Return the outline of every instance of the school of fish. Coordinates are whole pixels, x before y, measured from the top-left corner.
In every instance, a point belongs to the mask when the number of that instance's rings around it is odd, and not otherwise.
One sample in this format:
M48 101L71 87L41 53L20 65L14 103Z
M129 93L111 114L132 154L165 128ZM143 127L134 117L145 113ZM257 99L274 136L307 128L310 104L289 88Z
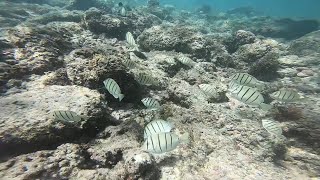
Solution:
M185 133L180 136L171 131L174 129L173 124L165 120L160 119L156 119L147 124L144 129L144 138L145 140L142 146L142 149L154 154L160 154L174 150L179 144L188 143L189 141L189 134ZM263 95L260 91L264 90L265 86L264 82L258 80L248 73L237 73L231 76L228 86L228 93L230 97L250 106L255 106L267 111L273 108L271 104L265 104ZM132 51L139 51L139 48L131 32L126 32L126 41L129 48L129 59L125 59L122 63L130 70L139 68L139 65L137 61L139 58ZM295 90L289 89L281 89L268 95L278 102L286 103L298 101L304 99ZM72 111L57 110L52 113L53 119L63 122L71 123L84 121L88 119ZM103 81L104 86L108 93L121 102L125 98L125 94L122 93L119 84L113 78L108 78ZM149 86L159 86L159 80L148 72L143 72L139 71L133 74L135 79L140 85ZM280 138L282 135L282 130L280 124L274 120L264 119L261 122L263 128L273 136ZM193 68L197 63L190 58L182 55L176 57L169 56L165 60L170 64L175 64L176 60L186 66ZM149 110L161 110L161 105L158 100L152 97L146 97L141 100L142 104ZM209 84L199 84L198 87L205 95L210 97L215 95L216 91L216 86ZM124 16L127 15L123 6L120 10L120 14Z

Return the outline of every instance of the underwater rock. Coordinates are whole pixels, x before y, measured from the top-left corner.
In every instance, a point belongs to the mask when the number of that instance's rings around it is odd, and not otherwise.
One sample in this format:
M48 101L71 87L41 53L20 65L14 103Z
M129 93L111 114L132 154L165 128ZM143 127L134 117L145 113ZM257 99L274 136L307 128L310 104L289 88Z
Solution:
M138 102L142 99L142 95L140 86L134 79L133 75L128 73L127 68L123 65L122 61L128 58L124 53L124 52L111 46L105 45L101 51L100 47L95 49L91 48L84 48L76 49L69 54L65 58L67 72L69 80L72 84L84 86L93 89L100 89L101 92L105 92L107 101L115 102L120 100L116 99L104 89L103 81L108 78L112 78L117 82L120 87L121 91L125 96L123 100L125 102Z
M5 67L1 73L0 71L0 81L6 81L12 78L21 78L26 75L35 74L44 74L45 72L54 70L63 66L63 61L62 57L63 53L67 52L71 47L71 43L67 42L66 38L68 35L65 30L63 34L58 30L53 28L49 28L50 26L39 27L21 26L16 26L15 28L8 30L6 37L13 48L5 49L8 53L4 56L5 60L2 64L3 67Z
M318 31L312 32L302 37L291 42L289 48L289 52L292 54L300 56L309 56L316 55L320 57L320 30Z
M131 151L124 156L125 162L124 166L127 172L126 177L129 179L159 179L160 177L159 169L156 162L151 154L143 151L142 150L138 150L136 151Z
M232 37L225 40L224 44L225 44L227 49L229 53L233 53L236 52L239 47L246 44L251 44L255 42L257 38L256 37L252 32L243 30L238 30Z
M99 137L91 142L90 143L91 145L88 150L91 159L93 160L102 167L112 168L117 165L120 161L123 161L123 154L127 152L126 150L136 148L140 146L138 141L142 140L143 134L143 130L141 126L137 122L130 120L128 120L117 126L110 126L96 136ZM118 143L112 143L116 141Z
M23 22L35 16L41 17L41 15L49 12L52 11L56 10L56 8L50 6L46 6L37 4L19 3L15 3L12 1L2 1L0 4L1 7L7 7L5 8L1 8L0 11L0 24L2 28L5 27L13 27L18 24Z
M38 151L33 153L21 155L13 158L7 161L0 164L0 170L1 168L0 177L2 179L49 179L53 178L60 179L67 179L74 174L79 171L81 167L85 167L86 160L84 156L83 151L80 145L67 143L60 146L55 150L48 150Z
M21 89L19 93L16 93L8 91L6 96L1 96L0 99L1 109L0 113L1 119L0 134L1 152L1 156L4 156L8 153L24 153L44 148L53 147L67 141L78 139L83 133L93 135L99 129L99 125L94 124L99 122L99 118L104 120L103 121L102 125L108 123L107 117L103 118L105 114L103 100L101 96L98 92L90 90L86 88L77 86L45 86L41 83L47 78L45 76L41 78L27 83L24 83L25 89ZM88 117L92 117L89 124L88 122L82 129L75 125L63 124L59 123L52 118L50 114L56 110L71 110L80 115L84 115ZM92 130L92 126L96 126Z
M100 34L104 32L107 37L122 39L121 40L125 39L125 34L128 32L132 32L133 34L140 33L146 28L148 28L155 24L159 24L161 21L156 16L152 15L144 15L134 14L134 13L127 17L117 16L106 14L102 11L95 8L91 8L86 11L83 21L84 26L94 33Z
M133 30L131 29L132 25L128 18L122 17L111 16L107 14L105 14L101 11L95 8L91 8L85 12L85 15L83 21L84 26L94 33L100 34L101 33L106 33L107 38L108 37L115 37L119 39L124 39L125 37L126 32Z
M277 72L279 67L279 63L277 60L279 57L282 51L281 46L277 45L279 44L274 44L268 40L258 40L251 44L246 44L239 47L237 51L233 54L234 59L238 62L245 62L244 66L249 68L249 72L258 79L266 81L270 81L276 78L277 76Z
M289 148L287 155L288 159L287 161L292 162L290 163L296 164L299 168L307 170L310 177L319 177L320 173L320 159L318 155L314 152L310 152L310 151L303 149L305 148L301 148L291 147L293 148Z
M278 71L279 67L280 69L279 63L277 60L279 56L279 54L273 52L269 52L249 66L249 73L260 80L265 81L271 81L275 79L279 76Z
M178 26L154 26L150 28L145 30L138 38L138 42L142 50L147 51L155 50L164 51L164 50L169 51L176 50L174 51L190 54L194 57L208 59L208 60L221 58L223 59L227 59L228 54L224 46L213 39L207 38L202 34L196 31L196 29L190 26Z
M292 40L303 36L313 31L315 31L319 29L319 22L315 20L295 20L287 18L285 19L276 19L257 28L256 30L252 31L256 34L259 34L268 37L279 38L283 38L288 40Z
M63 86L72 84L68 78L67 70L65 68L61 68L51 73L47 74L46 73L46 77L43 82L44 85L58 85Z
M110 177L119 176L131 179L137 179L141 178L146 179L152 179L158 177L158 169L156 165L155 161L152 156L148 153L144 152L140 149L140 145L139 141L143 140L143 129L136 121L128 120L117 126L111 126L107 127L104 131L99 134L97 139L91 142L88 151L91 160L95 162L101 168L106 168L110 169Z
M236 57L238 61L243 61L248 63L252 63L263 57L263 56L272 51L272 49L269 45L264 43L262 41L258 41L250 44L247 44L240 46L236 52L232 55Z
M316 66L318 63L318 59L320 59L316 56L311 56L315 54L313 54L310 56L308 55L300 57L296 55L291 55L281 56L278 60L281 65L289 67L299 67Z
M187 82L177 82L171 86L168 87L169 100L178 105L183 107L188 108L192 105L192 101L190 96L192 95L192 90L193 90Z
M81 22L82 18L83 20L84 13L80 11L74 11L62 10L58 10L56 11L51 11L47 13L40 16L32 17L27 20L28 23L32 23L45 24L52 22Z

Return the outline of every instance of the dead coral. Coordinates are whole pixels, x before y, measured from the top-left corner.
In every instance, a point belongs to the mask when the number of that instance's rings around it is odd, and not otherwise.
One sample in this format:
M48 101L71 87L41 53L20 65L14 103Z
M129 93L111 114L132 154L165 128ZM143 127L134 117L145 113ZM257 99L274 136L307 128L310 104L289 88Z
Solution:
M274 119L281 122L286 121L295 121L301 119L303 117L303 113L302 109L294 106L288 105L290 106L276 106L275 110L273 111L272 115Z

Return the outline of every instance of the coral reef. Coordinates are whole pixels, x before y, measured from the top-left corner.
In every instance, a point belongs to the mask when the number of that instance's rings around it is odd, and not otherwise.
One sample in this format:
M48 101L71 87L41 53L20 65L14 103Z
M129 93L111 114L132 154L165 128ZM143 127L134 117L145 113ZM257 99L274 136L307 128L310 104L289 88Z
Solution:
M320 177L319 126L320 89L319 72L320 42L316 21L283 19L261 16L250 7L237 8L222 14L214 15L205 7L195 12L181 11L169 5L163 6L157 1L149 0L145 6L134 7L132 1L123 1L122 5L117 1L102 0L86 1L82 0L30 1L22 4L20 0L0 2L8 8L0 11L0 179L307 179ZM174 125L173 133L179 135L190 133L190 144L181 144L173 151L157 155L142 150L144 126L154 119L165 119ZM228 86L232 75L239 72L246 72L258 79L263 86L260 90L268 104L273 105L273 110L267 111L235 100L229 95ZM291 104L274 101L267 95L282 88L296 89L304 98ZM79 123L59 121L52 118L52 111L69 110L83 117ZM108 78L115 79L125 98L120 102L107 91L102 82ZM260 122L264 119L276 120L283 133L283 137L276 137L268 132ZM140 99L150 97L159 101L161 108L154 110L146 109ZM125 41L127 31L132 33L138 47L132 52ZM142 83L137 78L139 74L145 74L155 82L151 85ZM210 95L199 88L204 84L210 85ZM114 7L125 7L125 14L114 11Z
M34 76L35 80L30 82L21 84L20 88L15 87L8 91L6 96L1 97L1 125L0 129L1 139L1 152L2 156L8 153L18 153L32 151L46 147L51 147L61 143L76 139L84 133L89 133L95 128L100 128L98 127L91 127L95 124L90 125L90 121L83 130L77 126L66 125L57 123L51 116L52 111L56 109L63 110L72 110L96 120L96 122L103 118L105 114L103 104L103 100L101 95L95 91L83 87L69 86L45 86L41 83L48 77L44 76L40 78ZM107 124L108 122L107 118L105 117L103 124Z

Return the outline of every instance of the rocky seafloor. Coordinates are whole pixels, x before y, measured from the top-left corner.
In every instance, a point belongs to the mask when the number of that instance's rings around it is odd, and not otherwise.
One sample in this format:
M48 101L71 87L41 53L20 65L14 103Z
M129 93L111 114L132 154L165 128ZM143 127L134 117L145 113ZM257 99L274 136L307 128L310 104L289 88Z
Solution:
M257 16L253 14L234 10L224 14L210 15L178 10L171 6L146 6L133 8L123 16L112 11L112 3L101 4L101 1L54 1L47 1L32 1L40 4L22 3L17 0L0 2L0 179L177 179L320 179L320 39L319 20L296 20ZM159 155L154 155L142 150L144 125L154 118L165 119L173 123L177 133L189 132L191 143L179 146L174 151ZM226 97L227 85L231 75L238 72L247 72L264 82L267 86L263 93L268 103L275 105L271 112L230 100ZM147 73L159 80L159 86L144 86L136 82L133 72L122 63L131 57L125 42L125 35L129 30L136 38L140 49L146 58L135 57L135 62L139 65L138 71ZM309 100L287 104L272 102L268 94L284 87L295 88ZM53 121L50 115L56 109L71 110L89 118L80 126ZM281 141L275 140L261 125L261 119L273 119L281 123L285 140ZM117 81L126 97L120 102L103 89L103 81L110 77ZM164 108L158 113L146 109L140 100L145 97L152 97L158 100ZM176 61L172 62L167 60L182 54L197 62L197 68L190 68ZM198 85L204 83L213 84L216 88L216 95L210 98L201 92Z

